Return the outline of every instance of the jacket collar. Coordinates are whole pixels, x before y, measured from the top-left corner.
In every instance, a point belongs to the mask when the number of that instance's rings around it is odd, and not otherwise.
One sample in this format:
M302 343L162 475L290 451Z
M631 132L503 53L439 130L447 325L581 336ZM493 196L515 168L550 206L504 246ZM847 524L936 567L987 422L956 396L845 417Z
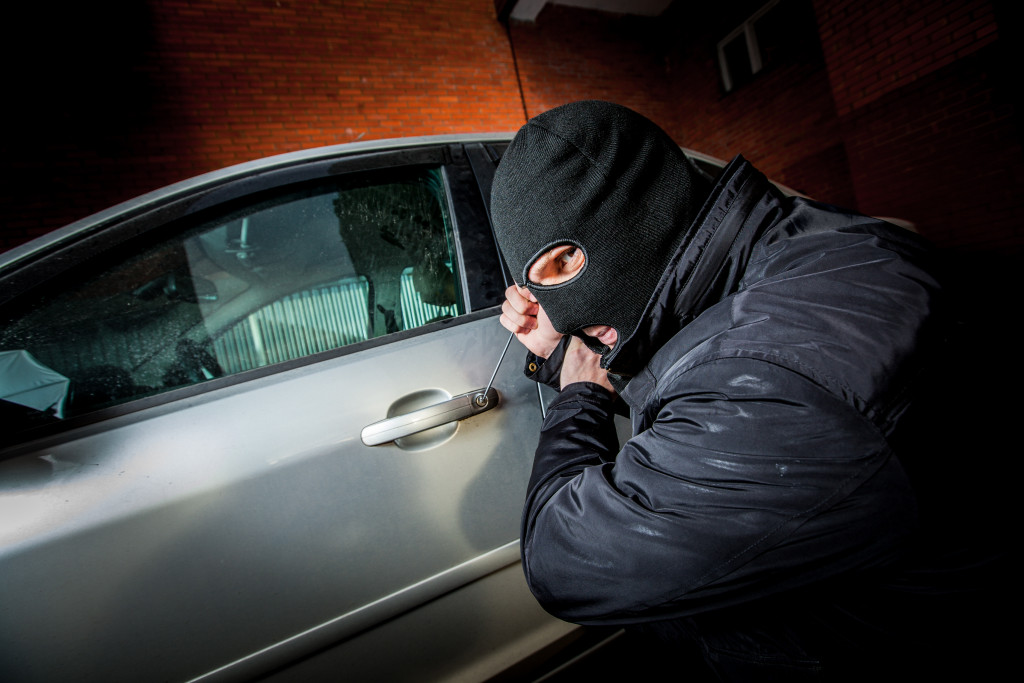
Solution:
M710 306L736 290L743 275L752 246L768 226L774 222L781 196L774 192L767 179L739 154L726 167L670 262L645 310L641 325L609 361L612 383L621 391L632 376L645 366L656 351L682 328ZM767 192L774 201L765 201Z

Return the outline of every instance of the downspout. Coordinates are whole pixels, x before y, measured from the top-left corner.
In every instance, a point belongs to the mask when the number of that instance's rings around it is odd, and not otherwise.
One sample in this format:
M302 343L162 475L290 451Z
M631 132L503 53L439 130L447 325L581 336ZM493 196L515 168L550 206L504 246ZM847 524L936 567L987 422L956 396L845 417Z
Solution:
M505 26L516 78L517 85L524 117L524 123L530 119L528 111L521 77L517 58L511 31L511 18L505 18L503 22Z

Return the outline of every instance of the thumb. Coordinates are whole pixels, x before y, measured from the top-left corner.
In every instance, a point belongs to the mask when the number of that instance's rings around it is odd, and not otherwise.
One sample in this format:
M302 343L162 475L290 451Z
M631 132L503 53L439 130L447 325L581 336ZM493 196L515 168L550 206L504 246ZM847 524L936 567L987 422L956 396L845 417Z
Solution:
M537 302L535 295L527 287L523 286L517 284L517 289L522 296L532 302Z

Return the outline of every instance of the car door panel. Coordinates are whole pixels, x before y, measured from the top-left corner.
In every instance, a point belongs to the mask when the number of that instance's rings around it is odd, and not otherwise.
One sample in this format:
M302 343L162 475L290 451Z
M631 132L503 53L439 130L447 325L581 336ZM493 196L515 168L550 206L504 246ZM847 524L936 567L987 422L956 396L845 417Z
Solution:
M389 620L379 622L374 628L276 671L265 679L270 683L302 683L312 680L380 681L388 683L438 681L533 680L532 676L551 668L550 659L566 652L582 653L587 648L579 646L585 637L580 627L553 618L543 610L530 593L523 579L521 566L517 562L505 566L486 576ZM437 633L435 638L423 639L422 633ZM509 549L518 556L517 549Z
M143 671L175 679L200 675L338 618L514 541L533 448L518 436L537 433L539 417L535 390L512 362L500 369L494 384L501 395L501 406L460 423L453 438L437 448L409 451L396 445L364 446L358 436L361 428L385 415L394 398L433 386L457 393L485 385L505 334L492 316L198 396L189 408L170 412L155 408L118 419L125 424L79 438L73 431L28 464L17 459L0 464L3 500L17 516L3 515L4 581L0 593L0 633L20 633L21 647L5 656L4 668L18 678L58 678L74 670L76 679L137 680ZM2 623L18 614L19 623Z
M0 680L245 680L275 672L378 671L384 678L487 677L576 629L545 614L530 596L518 563L518 523L541 414L537 387L508 358L494 377L497 404L444 428L367 447L361 430L389 416L485 387L508 335L496 320L504 281L478 184L490 169L478 158L471 168L460 144L303 164L291 158L282 168L250 167L213 175L219 185L171 188L165 203L144 197L137 208L123 209L127 223L111 224L111 213L81 231L81 244L57 243L48 260L43 250L4 278L21 297L43 283L59 296L75 273L105 262L104 229L111 229L110 253L122 253L129 267L90 282L104 296L114 291L127 312L100 319L66 295L61 310L85 327L104 328L88 352L105 364L138 354L131 371L161 362L158 371L138 371L135 384L118 402L94 402L64 421L45 422L0 448ZM408 292L422 290L397 264L387 265L394 291L371 291L350 246L366 241L329 222L342 216L336 205L306 203L320 223L307 223L301 244L264 233L261 255L250 249L247 226L216 216L166 249L141 251L133 245L149 232L174 236L161 226L207 215L223 202L240 207L252 193L263 199L277 187L405 164L446 164L430 171L452 221L449 265L461 291L457 304L475 313L428 306ZM371 306L375 293L394 313L310 329L325 307ZM52 326L47 338L51 362L65 362L77 343ZM193 346L168 347L156 355L138 346L186 336ZM382 661L397 637L411 658L407 669L399 661ZM281 278L290 258L302 292L292 295ZM254 272L249 252L263 259L270 249L284 257L258 263ZM340 329L352 339L322 341L323 333ZM154 317L163 305L176 311L163 323ZM267 230L277 209L260 214ZM271 345L275 328L289 332Z

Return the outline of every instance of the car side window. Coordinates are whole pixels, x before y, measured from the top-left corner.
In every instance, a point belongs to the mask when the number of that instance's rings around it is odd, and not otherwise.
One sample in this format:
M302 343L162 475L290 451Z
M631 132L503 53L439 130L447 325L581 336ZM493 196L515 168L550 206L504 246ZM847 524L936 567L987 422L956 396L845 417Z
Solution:
M450 221L439 167L374 174L372 182L333 179L261 196L258 201L219 212L150 247L115 259L88 265L31 302L21 302L20 313L6 320L0 333L0 397L7 402L64 418L171 389L311 355L464 313Z

